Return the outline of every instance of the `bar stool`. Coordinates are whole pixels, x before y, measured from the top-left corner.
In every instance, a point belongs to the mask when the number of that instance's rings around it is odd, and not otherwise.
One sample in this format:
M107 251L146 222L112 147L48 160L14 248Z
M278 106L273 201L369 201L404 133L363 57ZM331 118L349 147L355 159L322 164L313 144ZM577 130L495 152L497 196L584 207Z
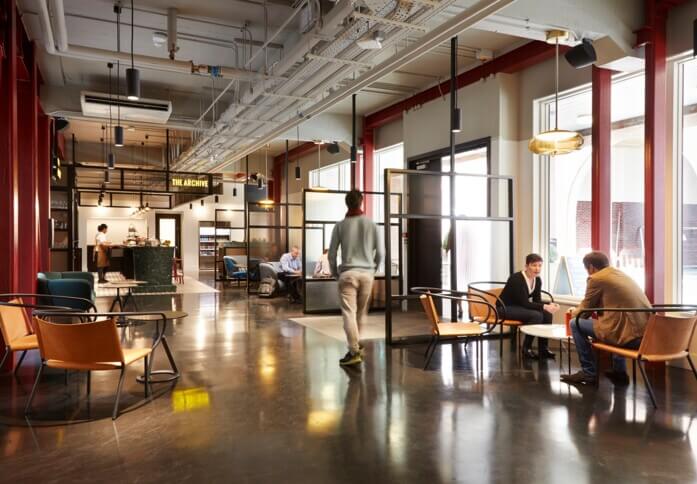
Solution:
M174 257L172 263L172 277L175 283L182 284L184 283L183 276L183 268L182 259Z

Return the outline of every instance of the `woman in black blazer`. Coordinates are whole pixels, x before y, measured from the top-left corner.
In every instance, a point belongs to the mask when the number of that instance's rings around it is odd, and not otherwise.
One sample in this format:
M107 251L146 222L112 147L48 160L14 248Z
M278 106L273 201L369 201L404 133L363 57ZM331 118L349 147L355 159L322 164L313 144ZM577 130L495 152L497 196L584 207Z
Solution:
M529 254L526 258L525 269L510 276L499 297L505 305L503 317L510 320L518 320L528 324L551 324L553 315L560 307L553 303L546 304L542 302L541 297L542 279L538 276L541 272L543 260L538 254ZM522 351L525 358L538 359L554 358L555 354L548 349L548 340L544 338L539 338L538 346L539 350L539 356L531 348L534 337L527 334L524 339Z

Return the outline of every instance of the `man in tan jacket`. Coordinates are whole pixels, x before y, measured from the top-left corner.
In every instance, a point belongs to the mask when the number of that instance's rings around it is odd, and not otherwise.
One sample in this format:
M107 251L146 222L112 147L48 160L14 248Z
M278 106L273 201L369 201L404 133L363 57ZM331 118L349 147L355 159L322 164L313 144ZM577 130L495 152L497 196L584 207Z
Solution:
M563 382L575 384L594 384L598 378L593 350L588 338L623 347L637 349L641 342L648 319L649 313L611 312L598 313L598 319L579 319L577 326L572 320L571 328L582 370L574 374L560 376ZM589 275L584 299L577 308L570 310L573 317L589 308L651 308L651 304L639 286L628 276L618 269L609 266L608 258L604 253L595 251L586 255L582 261ZM624 358L613 356L613 370L605 373L616 385L627 385L629 381Z

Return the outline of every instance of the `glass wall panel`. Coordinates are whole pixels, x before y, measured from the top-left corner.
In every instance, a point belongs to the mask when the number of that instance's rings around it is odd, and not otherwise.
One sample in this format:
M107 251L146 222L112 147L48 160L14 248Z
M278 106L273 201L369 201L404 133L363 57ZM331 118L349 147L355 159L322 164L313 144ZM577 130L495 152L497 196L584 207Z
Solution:
M681 290L681 302L692 303L697 300L697 188L697 133L697 60L691 60L680 64L680 84L682 88L680 94L682 110L681 123L681 154L679 166L679 182L682 188L681 199L680 227L678 233L679 247L681 254L680 280Z
M614 81L612 85L612 120L611 149L612 163L611 186L612 213L611 222L611 263L629 275L643 288L645 279L644 266L645 258L644 239L644 102L645 78L643 74Z

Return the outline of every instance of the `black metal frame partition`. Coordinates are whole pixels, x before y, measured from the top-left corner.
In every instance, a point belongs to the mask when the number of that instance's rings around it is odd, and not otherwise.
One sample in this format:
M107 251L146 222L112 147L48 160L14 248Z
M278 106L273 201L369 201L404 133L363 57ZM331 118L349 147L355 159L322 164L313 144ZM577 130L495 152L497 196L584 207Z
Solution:
M314 220L308 219L307 200L307 195L312 193L325 194L345 195L349 191L321 189L304 189L302 204L303 215L302 238L303 242L302 255L303 299L303 312L307 314L335 314L341 309L322 309L316 310L308 309L308 302L307 291L308 283L317 284L336 283L336 279L332 277L322 278L307 278L307 230L322 230L322 241L326 240L326 226L336 224L342 220ZM389 285L391 292L391 285L386 282L392 280L392 267L390 255L391 251L386 249L385 254L385 275L375 277L376 280L384 280L387 294ZM403 291L403 250L401 242L398 247L398 263L399 273L397 279L399 288ZM398 227L398 233L402 234L402 219L398 218L397 222L390 223L390 227ZM362 192L364 196L385 196L385 192L368 192ZM402 199L402 194L397 193L392 195L397 198L397 205L400 209L401 215ZM382 222L376 222L377 226L389 232L384 217ZM370 309L385 309L381 306L374 306ZM387 276L389 266L390 277ZM388 244L388 238L384 242Z
M384 173L385 201L384 212L386 220L398 219L403 220L450 220L452 231L458 221L508 222L509 274L514 266L514 241L513 178L509 176L456 173L452 170L448 172L405 169L386 169ZM485 178L489 184L489 180L502 180L506 182L507 204L507 216L491 216L491 204L488 203L487 216L470 216L456 215L455 197L451 196L449 215L417 214L402 213L402 208L400 204L400 213L392 213L389 201L392 194L392 179L393 175L405 175L405 178L427 176L448 177L452 195L457 177ZM414 299L419 296L409 294L409 290L400 284L401 294L393 295L391 285L386 285L385 331L386 343L391 344L405 344L420 343L432 336L428 333L421 336L405 336L395 340L392 333L393 313L393 304L397 301L403 301ZM385 228L386 261L391 258L391 231ZM453 270L450 278L451 290L457 290L457 271ZM385 278L391 278L391 265L385 264ZM491 200L491 190L487 190L487 202ZM402 251L402 243L399 250Z
M302 203L274 203L269 205L265 205L258 202L246 202L246 216L245 221L246 225L245 240L246 238L247 266L247 294L258 294L257 288L252 288L250 274L252 270L250 244L251 242L250 231L256 229L281 230L285 230L285 244L284 249L286 253L289 248L289 240L290 230L298 230L302 231L302 226L290 226L290 207L303 207ZM281 214L280 209L284 209L285 223L277 223L268 225L250 224L250 214L253 213L277 211L278 216ZM260 260L259 263L266 262Z
M240 209L222 209L216 208L214 214L214 230L215 250L215 257L214 261L215 267L215 280L219 282L227 281L226 272L224 265L224 254L220 257L220 247L218 245L218 228L226 228L232 230L243 230L245 239L244 243L246 256L249 258L248 250L246 225L247 221L246 211L244 208ZM240 226L219 227L218 221L219 223L218 214L220 212L226 212L241 213L243 214L242 221L242 225ZM223 262L222 275L219 273L220 265Z

